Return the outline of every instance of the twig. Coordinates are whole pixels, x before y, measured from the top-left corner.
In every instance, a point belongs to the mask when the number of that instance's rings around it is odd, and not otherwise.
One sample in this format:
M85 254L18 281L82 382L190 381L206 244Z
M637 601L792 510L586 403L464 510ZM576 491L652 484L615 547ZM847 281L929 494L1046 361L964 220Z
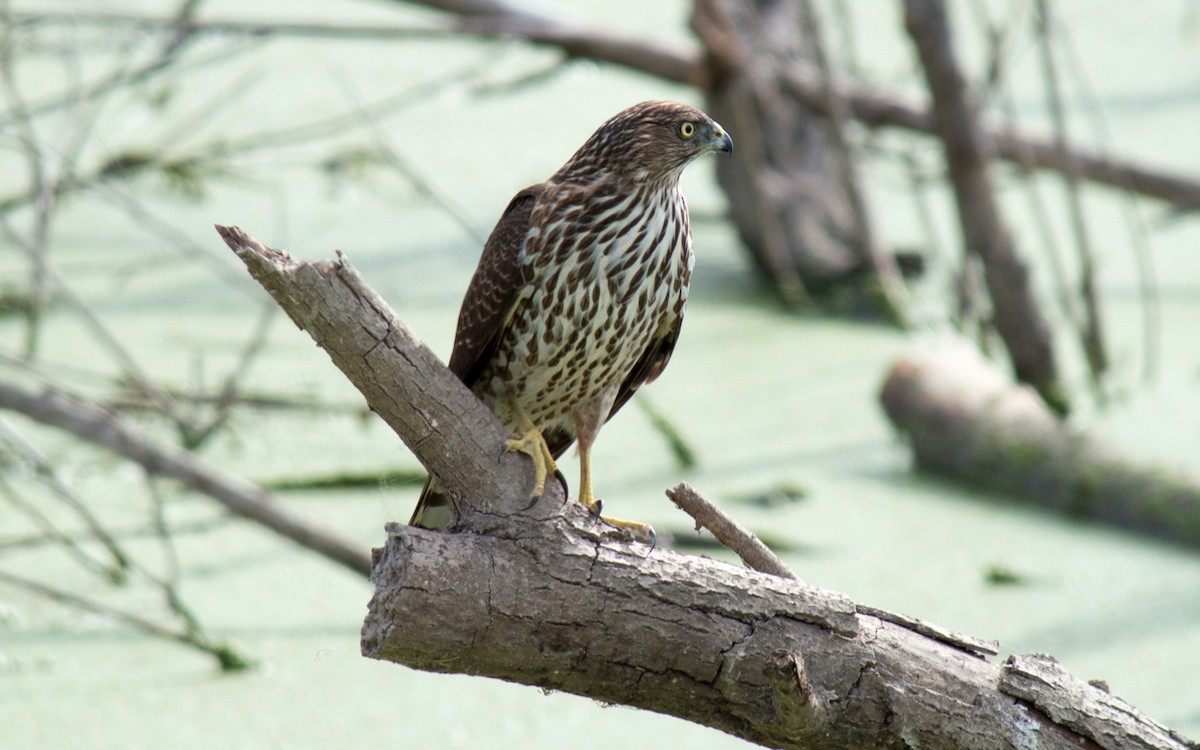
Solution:
M73 554L85 567L102 573L113 582L124 581L132 561L83 501L78 498L63 481L49 460L4 419L0 416L0 442L19 454L19 460L28 463L50 492L72 510L82 521L84 526L91 535L91 539L99 542L112 558L110 565L96 560L66 535L54 528L48 518L37 509L24 503L12 488L4 483L3 488L10 501L22 507L43 529L46 533L52 536Z
M378 120L361 101L352 81L345 79L341 88L351 99L355 106L354 112L360 117L360 123L367 127L378 150L386 159L387 163L423 198L429 201L449 217L476 243L482 245L486 238L472 225L466 212L452 199L448 193L437 188L432 182L419 172L415 166L395 149L385 136Z
M199 636L202 632L200 621L183 600L179 593L179 582L181 578L178 552L174 542L174 534L166 519L166 503L155 476L147 472L142 472L151 501L151 511L152 525L161 547L166 570L163 576L150 575L149 571L142 570L143 575L150 579L162 592L168 608L180 618L189 633Z
M702 527L710 531L715 538L738 555L746 565L754 570L785 578L797 579L795 574L754 534L739 524L731 517L702 496L689 483L681 483L666 491L667 496L682 510L695 519L697 531Z
M177 426L181 434L184 447L193 450L201 446L213 435L227 424L234 406L239 402L238 393L239 385L248 373L252 364L265 345L270 327L278 312L278 307L270 302L266 302L263 307L254 331L242 350L237 363L227 376L213 403L213 414L206 424L198 426L190 422L178 422Z
M0 570L0 582L30 591L48 599L76 608L104 616L155 636L177 641L214 656L225 671L239 671L253 666L251 662L239 654L229 645L212 641L202 634L188 630L182 632L173 630L146 618L108 606L94 600L55 588L24 577Z
M67 431L79 438L106 448L142 466L147 472L171 477L198 491L205 493L239 516L255 521L292 540L339 563L360 575L368 576L371 568L369 554L357 544L319 527L289 510L268 493L239 478L219 472L194 454L181 449L154 444L124 419L103 409L77 401L52 390L36 395L10 384L0 383L0 408L16 411L32 419Z
M911 308L908 295L892 256L881 248L874 226L867 195L860 179L856 154L846 137L851 119L849 105L839 89L821 35L822 24L818 18L815 6L810 0L800 0L800 32L804 37L821 80L829 125L826 132L831 143L847 199L854 216L858 237L878 276L881 291L888 301L887 308L901 326L910 326Z
M1139 295L1143 311L1142 332L1144 356L1142 371L1143 381L1150 382L1158 371L1161 343L1160 339L1161 317L1159 288L1153 255L1149 246L1148 231L1133 190L1121 187L1121 206L1127 226L1138 273ZM1066 59L1070 65L1083 102L1089 108L1097 139L1104 144L1112 144L1114 140L1098 97L1086 72L1069 30L1060 27L1059 36L1063 49L1068 53Z
M28 305L26 309L26 329L23 350L24 358L31 360L35 358L39 342L42 316L50 296L50 284L47 278L47 254L49 250L50 228L54 214L54 191L48 172L47 161L32 122L32 116L17 83L15 71L17 57L10 20L12 12L8 2L4 0L0 5L0 82L14 122L18 140L29 171L29 191L35 206L32 231L23 243L28 249L31 272Z
M1079 288L1084 314L1081 344L1088 367L1094 394L1100 404L1105 401L1103 377L1109 366L1095 282L1095 260L1080 193L1078 167L1069 150L1066 119L1064 112L1051 38L1053 27L1047 0L1037 0L1035 14L1038 44L1041 55L1047 102L1052 122L1054 143L1067 168L1061 172L1067 200L1067 206L1080 264L1080 279Z

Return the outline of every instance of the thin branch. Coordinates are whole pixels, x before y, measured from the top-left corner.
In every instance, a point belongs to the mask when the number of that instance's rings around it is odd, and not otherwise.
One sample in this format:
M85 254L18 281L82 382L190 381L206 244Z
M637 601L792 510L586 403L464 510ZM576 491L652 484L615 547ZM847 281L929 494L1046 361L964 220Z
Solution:
M848 103L837 85L838 81L833 72L821 34L823 26L818 19L816 7L811 0L800 0L800 32L804 37L822 83L826 115L830 125L826 132L832 147L847 199L854 216L856 230L880 282L880 289L888 301L887 309L898 318L898 323L907 328L911 323L911 301L892 255L881 248L874 226L867 193L859 177L860 170L856 153L847 139L851 117Z
M561 49L569 57L584 57L633 69L676 83L704 86L706 76L697 51L675 49L655 42L622 38L613 32L603 32L486 0L412 0L412 4L470 16L469 23L447 29L447 33L473 33L480 36L508 36ZM1200 181L1189 176L1115 156L1073 148L1071 155L1082 179L1165 201L1181 211L1200 211ZM929 110L857 81L838 81L836 87L849 105L851 116L868 127L892 127L928 134L934 133ZM1035 169L1060 172L1068 168L1052 142L1031 135L1005 132L1004 128L982 122L994 158L1017 162L1025 154ZM788 92L819 112L826 112L827 105L821 75L810 65L795 63L786 83ZM78 98L91 98L117 85L142 81L161 71L162 65L156 62L122 77L99 83ZM31 106L31 116L63 106L62 100ZM10 123L11 119L0 118L0 128Z
M263 305L257 325L240 353L238 361L226 377L214 400L212 400L213 412L207 424L199 425L188 422L178 422L177 427L181 432L184 447L193 450L199 447L226 425L232 414L233 408L239 401L238 394L240 384L249 372L251 366L265 345L270 327L278 312L278 307L272 303L268 302Z
M51 534L75 554L85 567L101 572L112 581L123 581L130 566L130 558L94 515L86 504L75 495L61 478L49 459L30 443L5 419L0 416L0 441L17 454L19 460L31 466L34 473L50 491L57 498L77 515L93 539L99 542L112 558L110 565L98 562L67 537L53 528L48 519L33 507L27 507L26 512L37 520L46 532ZM11 501L20 503L15 493L6 486L5 490Z
M711 532L717 540L736 553L748 567L754 570L789 579L797 578L782 560L754 534L738 523L729 515L699 494L691 485L685 482L666 491L667 496L682 510L695 519L697 531L703 527Z
M1079 291L1084 311L1084 322L1081 344L1088 367L1094 394L1099 402L1104 403L1103 377L1109 365L1096 289L1094 252L1089 235L1080 192L1079 170L1069 150L1066 118L1063 109L1057 65L1055 61L1052 38L1054 28L1047 0L1036 0L1035 20L1048 107L1050 111L1054 143L1067 168L1061 172L1067 200L1067 206L1080 265Z
M171 477L200 492L205 493L239 516L259 523L303 546L327 557L360 575L370 575L370 555L357 544L318 527L281 504L270 494L237 477L222 473L191 452L154 443L123 418L99 407L72 399L64 394L50 390L38 395L13 385L0 383L0 408L18 412L34 420L66 431L81 439L112 451L140 465L149 473Z
M144 617L111 607L89 598L54 588L28 578L0 570L0 583L30 591L40 596L74 608L98 614L154 636L179 642L215 657L224 671L236 671L249 668L253 664L228 645L213 641L200 633L189 630L179 631L168 628Z

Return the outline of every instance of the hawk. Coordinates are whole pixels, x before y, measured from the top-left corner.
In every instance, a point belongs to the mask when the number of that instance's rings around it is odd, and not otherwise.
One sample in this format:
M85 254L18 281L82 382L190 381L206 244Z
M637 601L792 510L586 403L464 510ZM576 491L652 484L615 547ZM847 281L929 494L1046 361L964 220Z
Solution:
M543 493L547 476L560 475L554 462L577 440L581 468L578 501L599 516L602 503L592 495L590 450L602 425L626 403L640 386L654 380L668 364L682 325L694 260L687 207L678 181L685 167L699 156L716 152L732 153L733 141L720 125L694 107L668 101L647 101L626 109L605 122L551 178L516 193L489 236L462 303L449 367L494 413L513 436L505 450L527 453L535 466L534 500ZM410 524L431 528L444 528L450 521L448 503L432 476L426 483ZM652 540L653 530L641 523L605 518L610 523Z

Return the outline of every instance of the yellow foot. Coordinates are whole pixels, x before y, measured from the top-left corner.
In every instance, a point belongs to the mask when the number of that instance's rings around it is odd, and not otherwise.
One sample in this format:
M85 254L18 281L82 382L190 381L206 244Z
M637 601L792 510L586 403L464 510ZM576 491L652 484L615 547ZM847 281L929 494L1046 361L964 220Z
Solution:
M657 543L657 534L651 525L643 523L605 516L601 515L603 503L599 498L592 498L590 492L585 496L580 498L580 502L595 516L609 525L627 532L632 535L634 539L642 541L655 547Z
M509 452L519 452L528 455L533 462L535 471L535 482L532 497L537 498L543 494L547 476L558 472L558 468L541 432L535 428L531 428L518 438L507 440L505 444L505 450Z
M612 517L600 516L601 520L614 527L625 531L632 535L634 539L647 543L652 547L655 547L657 543L657 536L655 531L651 525L639 522L626 520Z

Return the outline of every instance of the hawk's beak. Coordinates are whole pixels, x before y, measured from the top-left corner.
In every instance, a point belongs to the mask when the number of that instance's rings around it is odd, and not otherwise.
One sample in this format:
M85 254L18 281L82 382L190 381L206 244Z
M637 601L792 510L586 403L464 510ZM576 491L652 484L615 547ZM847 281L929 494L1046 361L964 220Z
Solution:
M734 148L733 141L730 135L718 126L713 135L713 150L732 155Z

